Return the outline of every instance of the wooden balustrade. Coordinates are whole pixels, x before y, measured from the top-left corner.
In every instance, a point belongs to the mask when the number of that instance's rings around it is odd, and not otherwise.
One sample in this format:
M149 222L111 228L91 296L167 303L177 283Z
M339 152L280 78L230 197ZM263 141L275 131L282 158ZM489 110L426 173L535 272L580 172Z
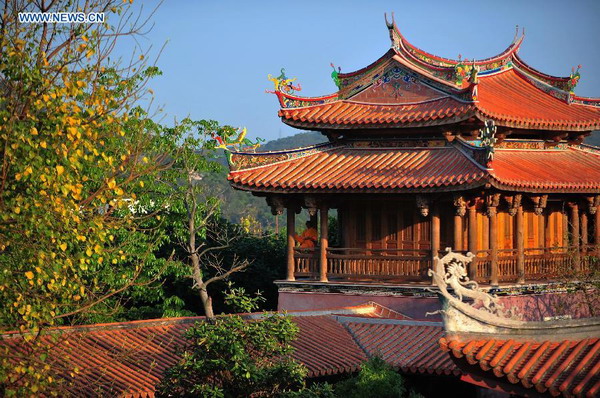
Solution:
M428 281L427 271L431 266L431 251L414 249L376 249L354 248L327 248L327 275L330 280L380 280L404 282L415 281ZM524 248L525 281L541 281L556 278L566 274L574 268L574 248L553 247L555 248ZM294 248L295 276L319 279L319 247L315 248ZM498 253L498 267L499 281L503 283L516 283L519 277L517 249L500 249ZM481 250L476 252L477 258L475 280L480 283L489 283L491 276L492 259L490 250ZM581 270L588 271L600 264L596 245L588 245L581 249ZM445 252L440 252L440 257Z

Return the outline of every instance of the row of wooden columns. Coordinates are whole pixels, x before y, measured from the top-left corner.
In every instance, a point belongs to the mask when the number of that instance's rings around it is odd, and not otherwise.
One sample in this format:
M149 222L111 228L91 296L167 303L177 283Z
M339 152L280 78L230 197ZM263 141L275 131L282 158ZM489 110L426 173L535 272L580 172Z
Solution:
M579 213L578 205L572 203L570 207L571 211L570 233L574 252L574 270L579 271L581 267L581 245L588 245L588 218L585 212ZM498 258L498 233L497 210L495 206L487 207L487 212L489 229L488 233L491 268L490 283L497 286L499 281ZM523 206L519 205L515 213L516 222L515 229L516 239L518 283L523 283L525 279L524 220ZM477 210L474 205L468 208L468 251L474 254L477 252ZM439 214L435 206L432 215L432 256L438 256L440 236ZM454 242L455 248L463 248L463 217L457 213L454 218ZM597 246L600 241L600 208L594 212L594 241ZM541 242L545 242L545 218L541 216L538 219L538 228ZM476 279L477 261L475 257L468 272L470 279Z
M574 260L574 270L580 270L581 262L580 242L586 246L588 242L588 218L585 212L579 214L578 205L572 203L570 207L571 211L571 226L570 235L575 247ZM488 234L491 265L490 283L495 286L499 284L498 254L498 231L497 210L496 206L487 206L487 213L489 229ZM319 209L320 226L319 249L319 280L327 283L328 215L329 208L325 205L321 205ZM516 221L515 230L516 238L518 283L523 283L525 278L524 229L524 219L523 208L520 204L516 209ZM291 281L295 280L295 261L294 257L295 237L295 210L287 208L287 280ZM440 249L440 214L438 204L432 204L431 209L431 244L432 262L438 256ZM477 206L469 206L468 211L468 250L473 254L477 253ZM454 243L455 249L463 248L463 216L457 213L454 218ZM594 243L600 242L600 209L596 209L594 224ZM469 269L469 279L475 279L477 275L477 258L475 257ZM539 232L541 236L541 241L545 242L545 217L539 217Z

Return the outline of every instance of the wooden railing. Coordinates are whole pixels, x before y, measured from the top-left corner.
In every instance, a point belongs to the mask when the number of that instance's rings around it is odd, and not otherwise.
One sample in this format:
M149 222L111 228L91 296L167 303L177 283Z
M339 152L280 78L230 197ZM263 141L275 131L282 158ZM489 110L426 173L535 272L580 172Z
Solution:
M524 249L524 279L530 281L539 281L558 278L567 275L574 270L575 262L575 247L554 247L552 248L530 248ZM498 268L499 282L516 282L519 276L518 267L518 254L516 249L498 250ZM477 252L476 270L476 281L487 283L491 277L491 267L492 263L490 250L482 250ZM589 272L594 265L599 262L596 246L591 245L581 248L581 256L580 271Z
M431 253L427 250L397 249L332 248L327 249L327 274L329 279L378 280L419 281L428 280L427 271L431 266ZM319 265L319 248L295 248L295 276L300 277L313 277L318 275Z
M374 249L338 248L328 248L328 276L333 277L360 279L380 279L410 281L420 281L428 279L427 272L431 265L431 252L427 250L401 249Z
M327 248L327 275L330 280L382 280L403 282L414 281L428 281L427 271L431 268L431 254L430 250L406 249ZM558 278L569 273L574 267L574 248L560 248L529 248L524 250L524 276L526 281L540 281ZM319 274L319 247L315 248L294 248L295 277L316 278ZM518 254L516 249L500 249L498 253L498 280L502 283L516 283L519 277L518 264ZM475 280L481 283L489 283L491 278L492 260L490 250L477 251ZM593 246L581 248L580 270L585 272L600 265L597 248ZM440 256L445 254L441 251Z

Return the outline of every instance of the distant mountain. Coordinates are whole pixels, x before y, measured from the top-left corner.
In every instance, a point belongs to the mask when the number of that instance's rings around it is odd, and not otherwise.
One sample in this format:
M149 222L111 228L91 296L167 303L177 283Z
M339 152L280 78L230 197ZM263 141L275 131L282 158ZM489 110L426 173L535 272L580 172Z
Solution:
M273 229L276 222L276 217L272 215L269 207L264 198L255 196L248 192L233 189L227 180L228 167L225 154L218 150L217 159L223 166L222 171L205 176L205 182L211 186L218 194L222 201L221 211L223 216L230 221L239 223L242 217L250 216L261 224L263 230ZM307 132L267 142L257 149L259 152L289 149L304 147L326 142L327 138L321 134L316 132ZM301 217L297 219L297 225L303 225L304 218ZM280 222L285 223L285 217L280 220Z
M327 142L327 138L319 132L305 132L267 142L258 149L259 152L292 149L314 145L320 143Z
M590 136L585 138L584 143L591 145L600 146L600 131L593 131L591 135Z

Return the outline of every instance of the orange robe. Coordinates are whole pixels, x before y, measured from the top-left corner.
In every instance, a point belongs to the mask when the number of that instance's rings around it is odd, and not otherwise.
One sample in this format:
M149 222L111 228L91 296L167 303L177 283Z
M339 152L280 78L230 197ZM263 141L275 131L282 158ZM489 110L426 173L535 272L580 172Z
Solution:
M303 231L301 235L296 235L295 238L301 248L310 248L315 247L318 237L317 228L309 228Z

